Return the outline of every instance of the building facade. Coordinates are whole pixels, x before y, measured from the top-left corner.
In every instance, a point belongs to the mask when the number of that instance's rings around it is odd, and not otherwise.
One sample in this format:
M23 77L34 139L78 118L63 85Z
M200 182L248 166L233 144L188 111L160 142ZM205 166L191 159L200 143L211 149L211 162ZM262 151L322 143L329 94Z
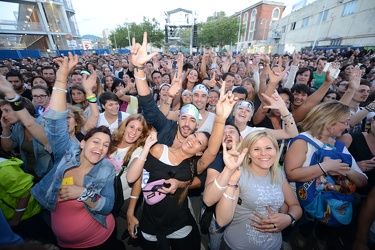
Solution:
M270 48L273 53L284 53L285 51L292 52L295 50L299 51L303 49L334 48L349 47L370 47L375 46L375 26L373 25L375 20L375 1L371 0L317 0L304 6L278 21L271 24L269 35Z
M257 52L267 52L268 48L269 32L270 25L281 18L284 10L285 10L285 4L280 2L268 1L263 0L245 9L235 13L234 15L240 17L240 25L239 29L244 28L244 33L239 37L237 45L237 51L242 52L254 53Z
M80 35L75 17L75 12L71 0L42 0L10 1L0 1L0 49L22 50L23 49L47 51L75 49L82 49L82 44L80 40Z

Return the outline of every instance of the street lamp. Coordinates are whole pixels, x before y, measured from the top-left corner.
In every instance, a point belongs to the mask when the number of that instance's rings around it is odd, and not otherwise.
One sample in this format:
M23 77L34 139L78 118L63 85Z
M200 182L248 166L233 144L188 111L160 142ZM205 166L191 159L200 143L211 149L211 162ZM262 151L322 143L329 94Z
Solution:
M240 21L239 22L238 36L237 49L237 53L239 50L240 36L241 27L242 17L242 10L241 10L239 18Z
M128 32L128 36L127 36L129 44L129 48L131 49L131 44L130 40L131 42L130 38L129 25L129 23L127 21L127 17L126 20L126 27Z

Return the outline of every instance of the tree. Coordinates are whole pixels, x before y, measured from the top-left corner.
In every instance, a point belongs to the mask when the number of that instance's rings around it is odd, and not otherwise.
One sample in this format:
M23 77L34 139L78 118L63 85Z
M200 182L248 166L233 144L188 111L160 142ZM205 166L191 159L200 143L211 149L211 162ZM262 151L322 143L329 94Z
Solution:
M135 37L136 41L143 41L143 33L146 31L148 34L148 43L152 44L152 46L160 48L164 42L164 31L160 29L160 25L154 17L151 21L145 17L143 17L143 22L140 24L132 23L128 24L126 23L122 26L117 26L115 30L110 34L109 38L112 43L112 47L114 48L116 43L118 48L123 48L129 46L128 31L129 27L130 38L130 42L133 37Z
M221 48L226 45L237 43L238 37L239 21L238 17L233 16L229 17L225 15L224 11L214 13L214 15L207 18L207 22L198 24L198 44L202 44L204 46L209 46L213 47L218 46ZM240 33L243 34L244 32L244 27L241 27Z

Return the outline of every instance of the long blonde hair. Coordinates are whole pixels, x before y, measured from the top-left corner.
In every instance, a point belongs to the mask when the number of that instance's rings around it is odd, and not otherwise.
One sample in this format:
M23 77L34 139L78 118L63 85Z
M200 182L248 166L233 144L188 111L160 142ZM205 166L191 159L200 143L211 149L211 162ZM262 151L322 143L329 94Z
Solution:
M260 139L264 137L268 137L271 141L276 151L276 155L274 163L271 167L270 169L271 179L271 183L276 184L282 184L282 177L279 172L278 168L279 154L279 149L278 144L276 140L273 135L268 132L264 130L258 130L253 132L252 132L246 136L244 140L238 145L237 150L238 152L242 152L243 149L248 148L248 155L250 151L250 150L256 142ZM247 156L246 155L242 164L243 168L248 171L249 171L250 174L254 174L253 173L251 165L252 160Z
M321 136L324 130L328 126L333 125L340 121L344 117L349 117L350 113L350 107L337 101L333 101L331 102L321 103L310 110L304 119L301 123L302 130L308 132L315 137L318 138Z

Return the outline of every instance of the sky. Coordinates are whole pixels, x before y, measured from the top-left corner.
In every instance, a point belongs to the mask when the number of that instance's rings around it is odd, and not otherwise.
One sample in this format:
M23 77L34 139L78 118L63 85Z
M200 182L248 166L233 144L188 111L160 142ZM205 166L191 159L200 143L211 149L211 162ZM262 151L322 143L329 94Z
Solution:
M179 0L135 0L131 1L108 0L71 0L76 14L76 18L79 30L81 35L95 35L101 37L104 29L114 30L118 25L122 25L126 22L142 23L144 16L151 20L155 17L160 24L164 26L165 22L163 14L164 11L169 11L180 8L197 12L197 22L206 21L207 17L212 16L214 12L224 11L228 16L240 11L260 1L261 0L218 0L214 1L210 0L187 0L183 1ZM301 0L283 0L285 1L275 0L278 2L283 2L287 5L285 12L290 13L293 4Z

